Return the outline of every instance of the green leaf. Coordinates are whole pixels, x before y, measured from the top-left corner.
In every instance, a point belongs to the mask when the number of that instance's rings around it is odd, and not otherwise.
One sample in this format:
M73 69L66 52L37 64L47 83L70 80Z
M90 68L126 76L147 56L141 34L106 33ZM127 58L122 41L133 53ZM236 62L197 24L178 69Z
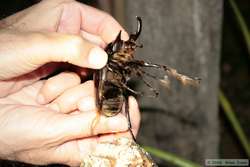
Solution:
M230 6L231 6L236 17L238 23L243 34L245 40L245 44L246 43L249 54L250 54L250 33L246 23L237 5L234 0L229 0Z
M219 93L219 100L222 107L225 115L228 120L230 123L238 138L246 153L249 158L250 156L250 143L249 143L245 134L238 120L235 115L234 111L230 103L221 90Z
M154 148L146 146L144 146L144 149L148 152L153 155L170 163L179 167L200 167L202 166L191 161L184 159L173 154L168 152L164 151Z

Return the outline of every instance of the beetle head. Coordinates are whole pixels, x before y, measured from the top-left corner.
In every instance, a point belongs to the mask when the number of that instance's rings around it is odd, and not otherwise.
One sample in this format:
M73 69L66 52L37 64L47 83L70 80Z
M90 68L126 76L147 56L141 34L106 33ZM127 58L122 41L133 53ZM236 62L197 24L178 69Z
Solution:
M138 45L136 42L136 41L140 35L141 34L142 26L142 21L140 17L136 17L137 19L137 29L135 33L134 34L130 34L129 40L125 41L124 43L124 47L127 51L131 53L132 52L134 52L137 47L140 47L141 49L142 45Z
M137 19L137 31L133 34L130 35L128 40L126 41L122 40L121 37L121 30L118 34L115 40L107 46L106 51L110 54L117 52L122 52L133 53L137 47L142 47L142 45L140 45L136 44L136 40L137 40L141 33L142 25L142 21L140 17L136 17Z

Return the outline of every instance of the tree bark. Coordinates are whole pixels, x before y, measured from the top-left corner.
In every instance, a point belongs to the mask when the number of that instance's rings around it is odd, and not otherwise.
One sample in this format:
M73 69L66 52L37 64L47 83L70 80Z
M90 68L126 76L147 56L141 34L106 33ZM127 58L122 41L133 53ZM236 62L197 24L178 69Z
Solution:
M146 97L140 98L140 104L142 112L142 123L138 141L142 144L162 149L203 164L206 158L216 158L218 155L219 133L218 112L218 102L217 95L218 91L221 30L222 14L222 0L192 0L187 1L179 0L153 0L149 1L139 0L125 0L125 21L128 30L132 32L136 31L136 20L135 16L141 16L143 21L142 33L139 41L145 46L141 49L137 49L136 59L141 59L160 64L164 64L172 67L185 74L202 78L201 85L197 88L183 87L173 81L170 94L164 87L158 85L154 86L160 90L160 96L154 99ZM147 92L148 88L145 87L143 91Z

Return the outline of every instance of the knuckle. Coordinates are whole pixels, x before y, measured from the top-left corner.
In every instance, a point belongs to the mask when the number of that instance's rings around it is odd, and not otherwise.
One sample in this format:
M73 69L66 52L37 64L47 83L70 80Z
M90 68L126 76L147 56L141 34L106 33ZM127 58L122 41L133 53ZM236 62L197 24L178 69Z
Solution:
M86 92L87 89L88 93L87 94L91 96L95 97L95 88L94 83L91 79L90 81L86 81L83 85L82 83L82 90L83 88Z
M55 78L53 77L51 78L50 78L46 81L43 89L43 93L49 92L53 92L57 90L58 86L58 84L55 84Z
M66 55L68 55L72 56L65 61L72 60L79 58L84 52L84 48L82 47L86 46L86 41L85 43L84 39L79 36L73 35L73 37L72 35L68 41L67 39L67 43L68 51L71 53Z
M76 84L74 83L80 84L81 80L79 75L74 72L73 72L68 71L64 72L60 75L64 75L62 77L66 78L63 80L67 80L68 83Z
M103 24L99 27L98 32L100 34L104 33L102 32L108 27L106 26L114 25L111 23L115 22L116 24L116 20L109 14L105 12L103 12L103 18L102 19L104 24Z
M105 12L104 14L104 18L105 22L111 23L110 22L115 21L115 20L110 14Z
M68 41L71 42L73 44L78 46L79 45L85 44L84 43L84 41L82 37L75 35L71 35L71 39Z

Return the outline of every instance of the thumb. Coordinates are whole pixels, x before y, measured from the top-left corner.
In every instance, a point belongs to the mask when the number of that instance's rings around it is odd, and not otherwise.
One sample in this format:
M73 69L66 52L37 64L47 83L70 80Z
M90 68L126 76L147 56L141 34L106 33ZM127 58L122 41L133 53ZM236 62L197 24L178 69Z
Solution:
M45 64L51 62L66 62L82 67L92 68L97 69L102 67L106 64L107 60L107 55L105 51L99 47L85 40L79 36L56 33L19 33L7 31L0 31L0 43L3 43L0 47L0 54L1 58L0 65L0 80L7 79L25 74L32 71Z

